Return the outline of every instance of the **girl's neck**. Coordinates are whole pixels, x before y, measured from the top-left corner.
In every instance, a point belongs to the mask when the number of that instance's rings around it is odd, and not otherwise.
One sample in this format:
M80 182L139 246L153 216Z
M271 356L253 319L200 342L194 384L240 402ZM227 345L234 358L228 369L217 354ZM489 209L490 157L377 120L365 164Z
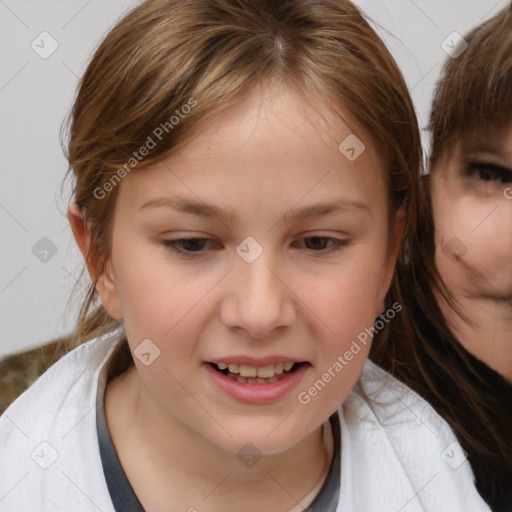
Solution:
M164 413L148 394L147 388L140 382L135 367L131 368L108 384L105 394L105 413L111 437L126 475L144 508L156 512L168 510L171 503L174 510L209 512L230 508L236 510L269 510L286 512L303 510L314 499L327 475L333 453L332 435L324 439L322 426L291 449L277 455L265 456L258 460L245 462L235 454L224 451L173 417Z

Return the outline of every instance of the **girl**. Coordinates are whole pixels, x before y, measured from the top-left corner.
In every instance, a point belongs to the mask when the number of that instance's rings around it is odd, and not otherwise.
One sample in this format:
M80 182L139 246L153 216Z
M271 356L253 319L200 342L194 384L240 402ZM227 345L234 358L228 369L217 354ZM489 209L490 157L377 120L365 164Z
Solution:
M495 511L511 511L512 506L512 351L510 347L512 327L512 200L512 12L510 6L465 36L469 48L457 59L448 61L436 92L431 121L432 143L430 162L431 173L424 185L425 204L416 240L412 242L411 265L403 269L398 266L404 282L413 282L412 291L403 298L412 308L416 328L411 339L404 333L390 332L392 350L383 343L372 355L374 361L387 368L428 400L453 428L473 467L478 490ZM411 340L404 346L400 340Z
M326 511L488 511L473 485L473 473L451 430L427 403L366 359L378 323L390 323L403 309L397 289L387 295L402 237L413 230L421 146L414 111L402 77L388 51L358 11L349 1L150 0L137 7L117 24L98 48L81 82L72 115L68 156L75 183L69 220L93 281L74 336L75 348L54 365L0 417L0 510L217 511L221 510Z

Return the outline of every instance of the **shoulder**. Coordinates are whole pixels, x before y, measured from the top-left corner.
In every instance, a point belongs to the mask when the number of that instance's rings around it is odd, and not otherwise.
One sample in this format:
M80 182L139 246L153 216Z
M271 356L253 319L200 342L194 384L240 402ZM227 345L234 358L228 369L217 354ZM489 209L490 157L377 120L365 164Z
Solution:
M453 437L452 431L448 425L435 411L431 405L405 384L369 360L365 364L357 385L344 405L348 417L354 415L370 424L375 421L394 435L401 436L410 429L419 434L430 432L447 437Z
M490 510L478 493L474 484L474 477L466 455L449 426L428 403L404 384L368 360L356 386L340 409L342 445L342 479L344 487L353 489L354 510L395 510L444 512L481 512Z
M115 341L119 338L120 330L116 330L79 346L61 358L45 372L7 408L4 414L0 418L0 429L5 422L2 422L4 416L22 421L29 430L33 427L39 428L45 423L42 419L52 417L64 408L80 409L83 403L76 399L84 398L90 394L91 389L90 385L94 384L102 367L115 347Z
M94 506L82 495L89 487L93 495L96 489L106 490L99 455L95 424L98 386L104 376L102 370L120 338L121 329L112 332L83 344L64 356L52 366L28 389L13 402L0 418L0 445L2 453L0 460L0 496L5 496L0 503L0 510L29 510L40 509L43 505L52 510L66 510L65 502L76 503L77 509L86 510ZM96 498L105 508L109 511L108 492Z

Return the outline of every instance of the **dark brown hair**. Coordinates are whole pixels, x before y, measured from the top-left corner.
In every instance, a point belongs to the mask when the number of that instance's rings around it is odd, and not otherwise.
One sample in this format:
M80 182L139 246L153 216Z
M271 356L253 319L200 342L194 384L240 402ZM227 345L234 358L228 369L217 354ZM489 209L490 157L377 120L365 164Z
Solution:
M432 291L437 290L459 312L436 268L435 255L434 227L428 181L426 176L421 184L417 233L411 238L407 256L398 263L396 276L403 286L405 309L403 321L393 323L380 341L372 348L371 358L424 397L451 426L466 451L476 478L477 489L495 511L512 511L512 386L505 379L467 352L448 327ZM435 93L430 127L432 135L430 162L431 168L451 153L456 143L469 136L474 137L490 129L503 126L512 120L512 11L509 6L505 10L464 36L469 46L461 56L446 63Z

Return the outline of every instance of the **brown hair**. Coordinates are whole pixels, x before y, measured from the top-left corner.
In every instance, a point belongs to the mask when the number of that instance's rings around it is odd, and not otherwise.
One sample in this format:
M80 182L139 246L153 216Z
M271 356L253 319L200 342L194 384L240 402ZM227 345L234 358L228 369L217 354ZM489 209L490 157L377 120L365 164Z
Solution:
M432 139L430 155L430 170L434 167L437 161L454 147L454 142L475 133L481 133L491 126L495 127L510 122L512 115L512 7L508 6L496 15L468 33L465 37L468 47L458 59L449 59L444 67L442 76L435 91L430 124Z
M434 228L428 179L423 179L420 191L418 230L411 239L408 260L402 259L397 266L397 277L404 285L405 315L411 318L401 323L394 323L380 344L373 346L371 358L423 396L451 426L468 455L476 480L477 489L495 511L512 511L512 386L505 379L467 352L450 330L436 301L433 290L437 290L450 303L457 313L461 313L440 277L435 264L435 249ZM431 167L449 155L456 142L469 136L474 137L492 127L501 127L512 119L512 11L510 6L464 37L469 46L459 58L448 60L435 92L430 127L432 135L430 161Z

